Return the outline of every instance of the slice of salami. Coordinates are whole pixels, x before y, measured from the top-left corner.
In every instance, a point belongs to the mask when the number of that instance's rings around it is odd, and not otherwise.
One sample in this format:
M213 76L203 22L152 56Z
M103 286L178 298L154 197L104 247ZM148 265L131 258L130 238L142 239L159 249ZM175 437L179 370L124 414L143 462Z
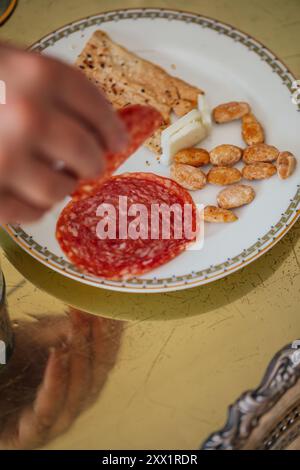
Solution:
M73 264L82 271L103 278L115 280L126 279L143 274L166 263L178 255L194 240L197 227L197 216L195 204L188 192L172 180L149 173L127 173L107 178L95 188L92 194L84 198L71 201L63 210L57 224L56 236L61 248Z
M106 168L105 173L100 176L102 177L82 181L72 196L77 199L78 198L84 197L92 191L95 185L104 179L112 175L114 171L124 163L130 155L131 155L144 143L147 138L151 136L162 123L162 116L156 109L150 106L138 105L129 105L117 111L127 130L129 137L129 142L128 146L124 151L106 156Z

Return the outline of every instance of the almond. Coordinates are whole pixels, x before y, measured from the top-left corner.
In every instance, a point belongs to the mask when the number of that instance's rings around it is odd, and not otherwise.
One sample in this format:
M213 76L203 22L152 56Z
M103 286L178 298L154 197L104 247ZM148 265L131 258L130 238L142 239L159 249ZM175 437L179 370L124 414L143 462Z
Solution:
M218 204L221 208L228 209L239 207L243 205L248 204L253 201L255 197L255 193L254 189L250 186L239 184L229 187L224 189L218 194L217 199Z
M241 172L236 168L230 167L213 167L209 172L207 176L207 181L212 184L223 185L228 185L239 182L241 180L242 176Z
M213 206L205 206L203 214L203 218L205 222L220 223L229 223L238 220L238 217L231 211L227 209L223 209L219 207Z
M216 147L210 152L210 160L213 165L222 166L231 166L238 162L241 158L242 154L242 149L234 145L224 144Z
M243 153L243 159L246 164L257 162L271 162L277 159L279 152L276 147L262 143L260 144L256 144L246 148Z
M293 173L296 166L296 158L291 152L285 151L279 154L277 161L277 172L280 179L285 179L287 178Z
M250 107L248 103L244 102L238 102L234 101L232 102L224 103L214 108L212 113L214 121L217 123L224 123L228 122L242 118L246 114L251 112Z
M272 176L276 173L276 166L271 163L257 162L259 163L255 163L248 165L246 165L242 170L242 174L245 179L252 180L257 180L270 178Z
M264 137L264 132L263 128L259 122L253 114L254 113L249 113L242 117L242 136L244 140L247 145L251 145L260 143L264 143L265 135Z
M206 182L206 176L204 172L198 168L192 166L179 163L175 163L171 165L171 175L172 179L176 181L180 185L185 188L189 190L196 190L201 189L205 186Z
M186 164L197 167L208 164L210 160L209 154L207 150L199 148L187 148L179 151L173 158L174 162Z

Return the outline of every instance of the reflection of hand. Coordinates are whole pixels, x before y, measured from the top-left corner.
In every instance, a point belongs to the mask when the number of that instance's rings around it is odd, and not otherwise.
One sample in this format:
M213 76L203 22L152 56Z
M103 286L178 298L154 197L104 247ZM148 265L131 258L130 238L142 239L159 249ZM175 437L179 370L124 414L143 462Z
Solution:
M39 447L68 429L80 412L95 401L107 378L108 373L114 364L120 341L120 322L105 319L82 313L73 309L69 311L70 327L69 331L60 324L57 329L60 335L67 333L66 340L59 346L51 348L40 385L33 401L25 406L16 416L10 415L8 419L4 419L3 430L0 435L0 449L30 449ZM49 327L53 328L53 324L49 323ZM50 336L55 332L51 331Z
M6 86L6 104L0 104L0 223L11 222L29 222L38 218L58 201L74 190L78 179L94 177L103 170L103 154L108 151L118 151L123 147L126 137L123 125L104 96L79 70L54 59L0 44L0 77ZM57 171L63 162L65 171Z

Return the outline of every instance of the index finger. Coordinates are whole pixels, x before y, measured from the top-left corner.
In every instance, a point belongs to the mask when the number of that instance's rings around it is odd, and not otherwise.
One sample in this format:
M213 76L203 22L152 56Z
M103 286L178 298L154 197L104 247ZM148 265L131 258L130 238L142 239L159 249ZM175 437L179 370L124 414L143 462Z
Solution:
M27 54L26 60L27 62L26 68L31 77L30 83L27 86L33 86L46 98L52 97L57 103L75 118L83 122L88 127L96 132L107 150L114 152L122 150L127 143L127 134L124 125L102 91L93 84L76 68L52 58L39 56L33 54Z

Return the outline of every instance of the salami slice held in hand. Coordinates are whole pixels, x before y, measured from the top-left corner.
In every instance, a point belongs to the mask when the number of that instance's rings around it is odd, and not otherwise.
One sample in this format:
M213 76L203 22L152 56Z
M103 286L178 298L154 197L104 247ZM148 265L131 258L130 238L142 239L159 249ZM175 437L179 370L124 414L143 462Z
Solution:
M126 173L121 175L113 176L95 185L91 194L78 200L73 199L63 210L57 224L56 237L63 251L72 263L83 272L104 278L114 280L127 279L141 275L166 263L181 253L194 240L197 229L197 214L195 205L189 193L175 182L169 179L149 173Z
M81 182L76 190L71 197L78 199L89 195L97 184L104 179L112 175L114 171L124 163L159 127L162 123L162 116L156 109L150 106L140 105L129 105L117 111L126 128L129 138L129 143L126 149L121 152L113 154L108 154L106 158L106 167L105 171L100 177L93 179L85 180Z

